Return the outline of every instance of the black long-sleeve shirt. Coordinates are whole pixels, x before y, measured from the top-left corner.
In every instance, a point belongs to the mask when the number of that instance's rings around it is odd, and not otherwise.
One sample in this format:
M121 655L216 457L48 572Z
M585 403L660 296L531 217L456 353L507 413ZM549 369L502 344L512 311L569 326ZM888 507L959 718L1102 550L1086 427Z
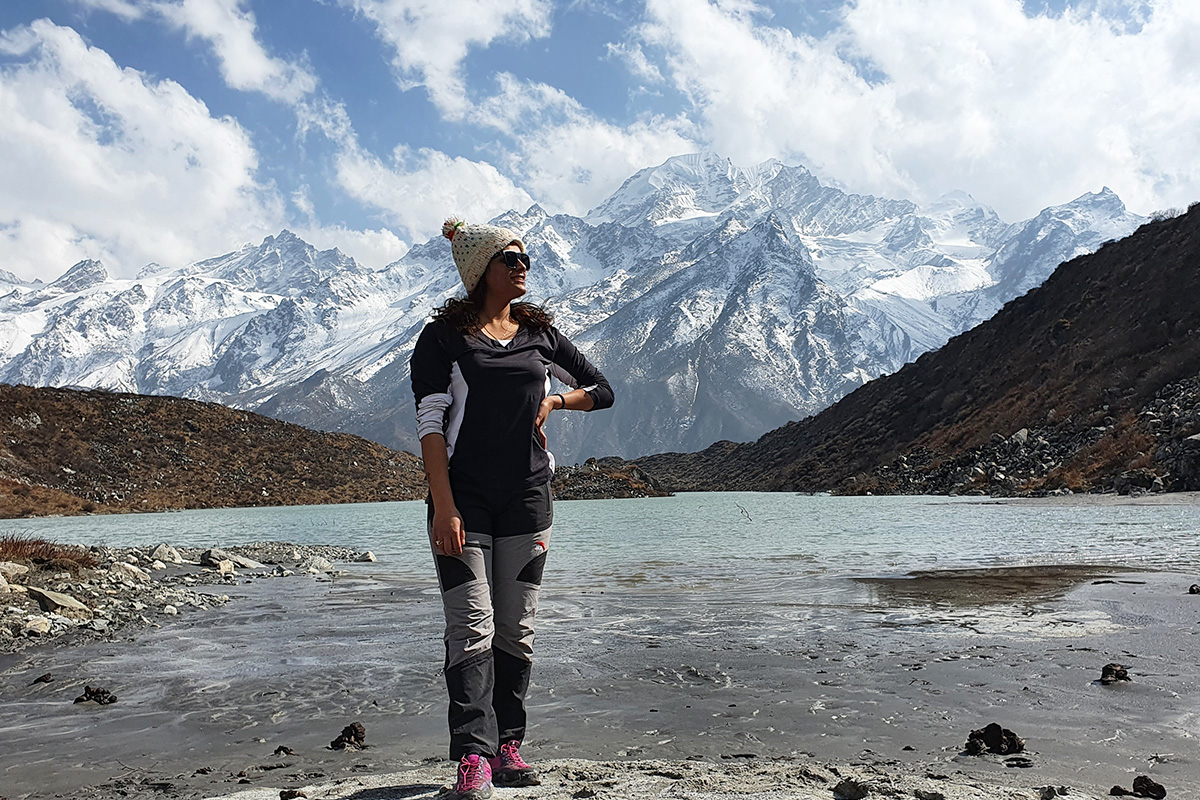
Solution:
M446 439L452 484L464 480L479 490L507 494L549 482L553 474L553 456L539 443L534 424L539 406L549 391L552 365L557 366L592 397L594 411L612 406L615 397L605 377L554 326L541 333L521 327L512 341L503 344L482 334L465 336L443 321L429 322L419 337L409 364L417 409L418 437L440 432Z

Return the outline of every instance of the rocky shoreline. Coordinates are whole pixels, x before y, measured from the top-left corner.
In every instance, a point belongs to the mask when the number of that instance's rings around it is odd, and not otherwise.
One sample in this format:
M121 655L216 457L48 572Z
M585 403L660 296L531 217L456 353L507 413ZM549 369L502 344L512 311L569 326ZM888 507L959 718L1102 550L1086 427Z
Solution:
M556 467L552 487L555 500L610 499L621 499L671 496L671 492L667 491L657 480L638 467L617 457L590 458L582 465Z
M1066 495L1080 492L1130 494L1200 490L1200 375L1164 387L1133 416L1114 417L1106 405L1082 420L1049 420L1007 436L995 432L990 442L947 460L920 446L867 474L852 477L835 492L842 494L904 494L987 495L1001 497Z
M54 641L73 644L96 640L114 640L140 628L163 625L178 617L219 608L230 600L221 590L244 581L302 576L323 581L339 574L334 562L374 561L373 554L338 546L293 545L273 541L230 547L226 549L173 547L169 545L117 548L98 546L79 548L80 559L57 558L44 562L0 562L0 653L13 653Z

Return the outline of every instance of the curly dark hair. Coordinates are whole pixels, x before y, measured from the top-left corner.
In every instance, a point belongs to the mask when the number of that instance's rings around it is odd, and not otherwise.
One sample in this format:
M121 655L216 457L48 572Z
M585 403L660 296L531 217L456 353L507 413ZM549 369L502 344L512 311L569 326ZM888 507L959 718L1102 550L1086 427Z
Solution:
M478 315L483 306L486 295L486 283L481 279L474 289L465 297L454 297L447 299L443 305L434 310L432 318L436 321L444 321L462 334L477 334L480 330ZM553 314L541 306L526 302L519 302L510 304L510 314L519 324L537 332L543 332L549 329L553 322Z

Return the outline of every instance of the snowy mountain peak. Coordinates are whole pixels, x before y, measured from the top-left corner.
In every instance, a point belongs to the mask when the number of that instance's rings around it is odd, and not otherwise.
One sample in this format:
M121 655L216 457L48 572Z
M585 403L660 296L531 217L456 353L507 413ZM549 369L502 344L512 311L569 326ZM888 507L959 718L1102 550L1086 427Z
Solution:
M98 260L86 259L78 262L65 273L49 285L66 293L81 292L109 281L109 274Z
M370 272L336 248L320 251L297 235L284 228L278 235L265 237L258 247L248 244L238 250L218 257L197 262L186 269L187 274L205 275L227 281L243 289L293 295L340 273L365 274Z
M514 210L507 211L493 218L488 224L505 227L520 234L537 224L549 219L550 215L538 204L534 203L523 214Z
M649 222L655 226L706 217L712 218L733 203L753 185L752 176L761 180L758 172L747 173L734 166L730 160L711 153L697 153L669 158L659 166L641 170L629 179L613 194L584 218L592 225L613 221L630 227Z
M676 157L635 174L586 218L550 213L539 205L504 212L491 220L516 231L532 255L531 300L545 300L566 333L609 377L623 401L612 415L564 415L551 424L555 451L565 463L590 456L702 449L718 439L744 440L823 408L871 378L888 373L990 316L1001 305L1043 281L1060 262L1131 231L1140 223L1107 188L1011 226L965 193L951 192L923 209L909 201L858 195L822 183L809 169L772 160L747 169L709 151ZM337 250L319 250L288 229L254 244L180 268L147 267L138 283L111 280L99 262L79 262L49 289L28 285L0 289L0 381L36 385L110 386L143 393L179 395L257 410L311 427L354 432L395 447L416 449L407 361L430 310L463 289L446 240L438 234L413 245L402 259L374 272Z
M941 196L934 201L922 207L922 213L931 216L936 216L959 213L964 210L982 207L969 193L959 190L954 190Z

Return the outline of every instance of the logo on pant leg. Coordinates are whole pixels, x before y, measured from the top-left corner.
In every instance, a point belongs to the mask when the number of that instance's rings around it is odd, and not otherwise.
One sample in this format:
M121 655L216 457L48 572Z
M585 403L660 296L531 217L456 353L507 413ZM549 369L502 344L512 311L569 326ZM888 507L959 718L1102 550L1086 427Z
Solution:
M518 581L541 586L542 579L547 553L543 545L540 553L528 562L521 570L516 579Z

